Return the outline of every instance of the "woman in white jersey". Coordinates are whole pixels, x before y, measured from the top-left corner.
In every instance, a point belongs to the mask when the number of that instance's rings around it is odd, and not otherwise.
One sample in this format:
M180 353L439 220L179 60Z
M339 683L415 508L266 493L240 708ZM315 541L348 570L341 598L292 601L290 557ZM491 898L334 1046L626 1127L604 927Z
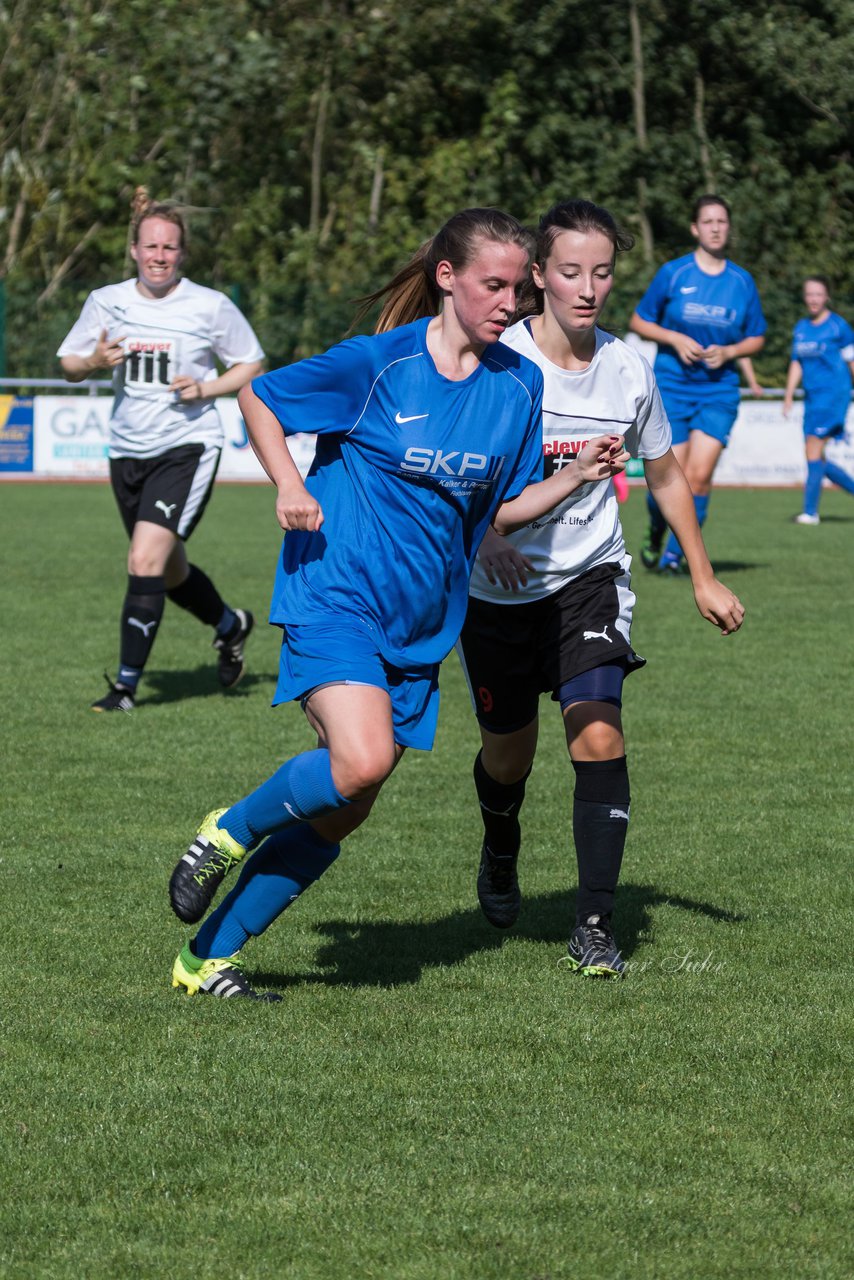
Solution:
M385 300L377 335L350 339L323 353L254 380L239 396L252 444L277 488L276 516L286 533L274 587L271 620L284 629L277 702L300 700L319 746L288 760L250 795L208 814L169 882L173 910L190 924L204 915L224 875L250 851L236 885L177 956L172 985L220 997L256 996L234 958L249 938L262 933L336 859L341 841L365 820L380 789L407 747L430 750L437 720L439 664L453 646L465 616L471 567L490 521L508 530L540 517L582 484L606 479L625 462L622 437L599 435L563 472L542 482L540 452L543 377L538 368L498 341L516 310L516 290L528 277L531 237L516 220L492 208L456 213L377 297ZM307 419L317 434L317 454L304 484L285 446L287 435L303 429Z
M127 587L121 615L119 667L106 695L91 704L94 711L130 711L161 620L166 596L213 629L220 685L229 689L243 673L243 648L254 622L249 610L229 608L205 573L186 559L185 543L200 520L211 493L223 441L223 427L215 406L216 396L236 392L261 370L264 354L248 322L225 295L180 277L186 237L181 215L170 205L144 204L133 219L131 253L139 271L137 277L93 291L58 352L66 379L77 382L106 369L114 375L115 398L110 421L110 479L130 542ZM216 359L226 366L226 373L217 376Z
M643 664L631 647L630 630L634 598L613 485L583 486L547 516L506 537L488 531L472 577L469 608L459 646L481 732L482 746L473 773L485 829L477 886L481 908L491 924L503 929L515 923L522 902L515 868L520 845L519 812L536 750L539 694L549 690L562 711L568 748L576 775L573 827L579 874L576 922L569 941L570 966L587 975L620 976L624 967L610 924L629 816L629 785L620 709L623 677ZM647 482L685 550L699 612L726 635L740 628L744 610L735 596L715 579L698 528L690 489L672 451L670 428L649 365L634 349L596 326L611 289L616 251L632 246L606 209L579 199L556 205L540 221L533 277L538 312L512 326L501 340L539 365L544 374L543 469L547 476L571 461L589 438L604 431L625 436L627 452L644 460Z

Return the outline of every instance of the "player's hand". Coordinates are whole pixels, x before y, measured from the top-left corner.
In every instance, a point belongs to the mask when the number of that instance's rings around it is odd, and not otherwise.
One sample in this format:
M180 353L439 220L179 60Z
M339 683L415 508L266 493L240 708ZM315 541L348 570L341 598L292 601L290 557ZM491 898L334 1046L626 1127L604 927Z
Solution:
M298 487L294 485L280 487L277 494L276 509L277 520L284 531L301 530L312 532L319 530L325 519L319 504L300 483Z
M714 577L710 582L694 589L695 600L698 610L705 619L718 627L723 635L733 634L740 628L744 620L745 610L738 597Z
M199 401L205 398L202 383L188 375L179 375L169 384L169 390L176 394L182 403L189 403Z
M702 349L702 361L709 369L719 369L733 358L731 352L731 348L727 346L711 345Z
M594 438L586 442L577 455L576 462L579 477L586 483L604 480L625 469L631 456L625 451L624 436L607 435Z
M507 590L515 592L527 585L528 573L533 572L534 567L531 561L517 550L515 546L493 530L489 530L478 553L478 558L484 569L491 585L500 585Z
M785 419L788 419L793 407L792 400L784 399L782 406L782 414Z
M90 358L94 371L98 369L111 369L123 363L125 359L125 352L122 346L123 338L109 339L105 328L100 335L93 354Z
M682 363L690 366L696 363L704 357L704 348L694 339L687 335L671 330L668 343L674 350Z

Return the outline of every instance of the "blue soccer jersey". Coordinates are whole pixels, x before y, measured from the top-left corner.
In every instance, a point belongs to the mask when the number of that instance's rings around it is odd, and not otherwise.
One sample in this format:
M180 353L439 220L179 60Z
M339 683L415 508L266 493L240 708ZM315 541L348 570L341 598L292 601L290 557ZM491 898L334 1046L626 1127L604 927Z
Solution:
M317 452L305 484L323 508L325 522L318 532L291 531L285 537L273 592L272 623L328 623L335 614L357 616L372 629L381 656L397 667L408 668L441 662L456 641L466 612L469 576L480 542L499 505L543 477L541 438L543 375L532 363L502 343L487 347L476 370L463 381L451 381L438 373L426 345L427 318L377 336L352 338L322 354L254 379L252 388L278 419L286 434L316 432Z
M727 260L723 271L712 276L699 268L693 253L664 264L658 271L637 307L637 314L644 320L692 337L703 346L734 344L746 338L763 336L767 328L755 282L746 270ZM701 361L689 366L682 363L673 348L661 345L656 356L654 372L661 388L716 386L729 388L738 386L738 374L733 360L718 369L710 369Z
M802 383L807 409L811 416L821 416L836 419L844 421L851 396L852 383L848 365L854 358L854 331L847 321L832 311L822 323L816 325L808 318L800 319L794 327L791 359L799 362L802 370Z

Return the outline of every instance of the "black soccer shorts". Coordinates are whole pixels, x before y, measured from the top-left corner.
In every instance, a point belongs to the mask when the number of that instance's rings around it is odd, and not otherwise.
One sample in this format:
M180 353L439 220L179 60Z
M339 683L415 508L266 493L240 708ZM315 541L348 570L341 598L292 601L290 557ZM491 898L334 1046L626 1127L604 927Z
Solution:
M199 522L210 497L219 463L220 451L218 447L196 443L177 447L151 458L122 457L110 459L110 479L121 517L130 537L137 521L144 520L167 528L183 540L187 540Z
M589 571L552 594L533 601L505 604L470 598L466 620L457 645L479 723L490 733L510 733L530 723L536 716L540 694L550 690L553 700L559 701L561 685L579 675L602 665L622 660L627 673L643 665L645 660L634 653L629 639L634 596L630 588L630 574L617 563L607 563Z

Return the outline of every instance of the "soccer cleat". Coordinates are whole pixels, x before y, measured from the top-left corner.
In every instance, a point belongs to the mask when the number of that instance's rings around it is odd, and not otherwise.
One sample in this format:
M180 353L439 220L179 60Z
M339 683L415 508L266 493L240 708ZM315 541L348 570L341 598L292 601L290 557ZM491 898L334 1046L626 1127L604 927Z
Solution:
M498 856L493 854L484 840L477 880L477 893L481 908L488 921L495 927L502 929L512 926L517 920L521 906L521 895L517 875L517 855Z
M661 548L666 528L656 529L650 522L641 549L641 561L647 569L654 570L658 565L661 552Z
M592 914L584 924L577 925L572 932L568 946L569 967L585 976L611 978L620 978L623 974L625 965L606 918Z
M243 997L266 1002L277 1002L282 1000L282 996L270 991L261 993L254 990L238 962L232 958L212 958L202 962L197 970L185 962L186 947L176 958L172 972L172 988L185 987L188 995L201 993L222 998Z
M123 685L112 681L107 673L103 673L109 687L108 693L91 704L91 710L98 712L104 712L121 711L129 713L133 710L135 703L134 691Z
M225 637L216 636L213 641L213 647L219 651L218 666L218 678L222 687L228 689L237 684L244 672L244 646L254 627L254 618L251 612L238 609L234 611L238 621L237 629Z
M247 850L217 825L217 820L228 810L218 809L208 814L200 825L196 837L173 871L169 887L171 904L174 912L183 922L194 923L204 915L227 872L243 858Z
M686 562L682 557L666 556L660 560L658 567L658 575L666 577L682 577L689 576L690 572Z
M812 514L803 512L791 518L795 524L815 526L820 525L820 518L818 514Z

